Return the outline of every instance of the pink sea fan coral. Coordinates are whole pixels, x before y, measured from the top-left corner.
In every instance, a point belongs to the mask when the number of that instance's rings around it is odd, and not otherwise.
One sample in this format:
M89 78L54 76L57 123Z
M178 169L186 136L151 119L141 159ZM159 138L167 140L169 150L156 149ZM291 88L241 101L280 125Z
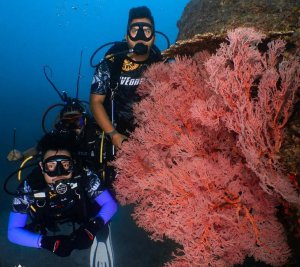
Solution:
M276 218L277 195L267 194L260 185L262 181L269 185L268 180L262 179L259 175L262 171L253 170L253 165L262 159L247 154L242 144L245 137L240 137L241 133L256 134L265 134L266 129L262 126L257 129L258 122L269 127L265 142L275 151L273 147L277 141L273 140L281 132L274 129L288 114L290 107L281 107L286 113L275 124L273 116L253 116L252 113L263 113L262 109L266 108L267 113L273 113L275 104L257 104L253 107L248 103L252 96L250 80L245 80L249 83L237 82L234 75L221 75L221 66L228 71L235 66L235 57L251 56L250 47L254 56L248 61L244 59L240 72L249 75L244 64L250 64L265 59L266 65L256 63L255 71L260 74L252 81L255 85L259 76L261 83L257 86L262 92L265 69L275 71L275 64L270 67L271 62L276 62L277 55L260 54L256 46L262 36L250 29L238 29L230 34L237 51L227 51L225 43L213 57L205 53L200 53L191 58L177 58L176 62L168 65L162 63L150 68L146 75L146 80L139 89L143 99L135 108L136 119L139 126L118 153L115 163L118 173L114 186L121 204L136 204L133 216L139 226L148 231L153 240L162 240L167 237L182 245L182 253L174 255L174 259L165 266L230 266L243 262L247 255L275 266L281 266L286 262L290 254L283 228ZM292 102L292 94L285 94L282 88L282 94L269 93L275 103L287 100ZM273 183L275 191L286 197L285 192L294 193L282 177L280 185L287 187L281 189ZM255 103L267 101L259 99L263 93L258 90L255 96ZM257 146L247 153L261 153ZM226 55L230 54L232 62L227 63ZM244 95L244 102L238 102L240 95ZM219 64L213 68L213 58ZM252 141L259 137L248 136ZM255 37L256 43L249 41ZM225 81L229 88L221 84ZM241 113L245 118L239 120ZM241 41L244 45L237 48ZM232 87L228 84L232 78ZM292 201L297 201L293 194ZM242 48L247 50L243 55ZM248 109L249 115L245 116ZM217 60L218 55L222 58ZM242 123L251 124L246 126Z
M270 194L274 191L290 202L300 204L299 195L291 184L278 161L278 153L281 146L283 135L283 128L291 113L296 92L300 85L300 72L299 59L278 61L286 45L282 40L276 40L269 43L267 52L263 54L257 49L257 45L262 39L263 35L250 28L240 28L228 33L229 44L222 44L221 48L206 63L206 67L209 74L209 82L215 92L222 97L228 112L222 115L222 121L226 122L226 127L238 134L238 145L246 158L247 164L256 174L260 179L262 188Z

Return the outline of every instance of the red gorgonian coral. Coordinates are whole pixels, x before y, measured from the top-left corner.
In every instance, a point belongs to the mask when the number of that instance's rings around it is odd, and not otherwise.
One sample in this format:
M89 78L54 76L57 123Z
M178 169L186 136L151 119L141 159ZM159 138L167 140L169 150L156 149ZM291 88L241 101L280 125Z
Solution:
M281 40L270 43L268 52L261 54L256 46L264 36L252 29L240 28L228 33L229 44L223 44L213 57L206 53L200 53L191 58L177 58L174 64L158 64L148 70L144 84L138 89L143 99L135 108L136 119L139 126L118 153L115 163L119 174L114 184L120 204L136 204L133 216L139 226L148 231L154 240L162 240L167 237L182 245L183 253L174 255L175 259L165 266L232 266L238 263L242 263L247 255L275 266L284 265L290 254L283 228L277 219L276 214L280 196L293 203L299 203L299 198L278 164L276 156L281 143L283 127L291 111L294 94L299 85L299 65L294 61L277 62L284 45Z
M298 204L300 200L298 194L280 165L278 161L278 153L281 146L283 134L283 128L289 117L300 81L300 74L299 59L278 61L285 48L285 43L281 40L272 41L268 45L268 51L263 55L257 50L257 45L264 36L252 29L241 28L228 33L229 45L223 44L216 54L211 57L206 64L209 75L209 81L214 91L221 96L228 111L222 118L228 129L237 133L238 140L237 145L242 151L247 161L247 165L260 179L260 183L264 190L270 193L274 191L290 202Z

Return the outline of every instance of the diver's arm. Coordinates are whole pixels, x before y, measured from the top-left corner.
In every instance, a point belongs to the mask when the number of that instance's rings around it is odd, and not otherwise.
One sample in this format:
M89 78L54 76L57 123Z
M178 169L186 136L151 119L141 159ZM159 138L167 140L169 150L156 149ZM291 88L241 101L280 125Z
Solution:
M103 104L105 99L106 95L91 94L90 97L90 104L91 110L97 123L102 129L105 133L111 132L114 130L115 130L105 109Z
M95 119L97 123L102 129L105 132L113 132L114 128L110 119L105 109L104 104L105 99L110 89L110 82L111 76L110 71L107 60L103 59L99 64L94 74L93 79L91 84L90 99L90 107Z
M38 153L36 147L33 147L29 148L22 153L24 158L32 156L36 156Z
M14 161L21 160L28 157L37 155L37 151L35 147L32 147L22 152L16 149L10 151L8 155L7 154L7 159L10 161Z
M64 257L69 256L73 249L72 241L69 236L62 235L50 236L43 236L39 234L34 233L24 228L25 227L28 215L21 213L11 212L8 225L8 238L10 242L23 246L38 248L42 248L50 251L59 256Z
M90 106L95 119L97 123L102 129L106 134L112 133L114 134L110 136L112 141L113 145L119 148L121 147L122 143L127 137L119 133L115 130L105 109L103 104L106 96L104 95L95 94L91 94L90 97Z
M27 214L12 212L10 212L9 220L8 225L8 238L10 242L20 245L30 247L40 248L41 235L37 234L25 229L24 227L25 227L28 216Z
M117 209L117 204L116 202L111 195L108 190L106 190L96 197L96 202L102 207L96 216L96 218L99 217L102 219L105 224L110 220L112 216L116 213Z
M122 143L127 137L117 132L112 123L104 107L104 101L110 89L110 84L111 76L108 60L104 59L99 63L94 75L91 86L90 99L90 104L91 110L97 123L102 129L106 133L110 135L113 145L119 148L121 147Z

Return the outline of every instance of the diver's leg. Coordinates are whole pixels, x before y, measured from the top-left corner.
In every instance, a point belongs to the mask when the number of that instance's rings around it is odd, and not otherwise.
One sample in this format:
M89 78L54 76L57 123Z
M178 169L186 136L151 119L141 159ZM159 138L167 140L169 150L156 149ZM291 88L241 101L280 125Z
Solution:
M113 252L111 236L110 224L108 223L96 236L91 248L90 255L90 267L113 267L114 265L113 256Z

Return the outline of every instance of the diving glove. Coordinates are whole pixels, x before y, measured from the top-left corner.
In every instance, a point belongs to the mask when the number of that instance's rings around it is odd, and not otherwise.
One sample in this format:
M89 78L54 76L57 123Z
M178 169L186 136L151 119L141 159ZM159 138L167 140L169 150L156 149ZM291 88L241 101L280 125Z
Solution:
M74 247L75 248L80 250L89 248L92 244L97 233L104 225L104 221L100 218L96 218L81 226L74 232L72 239Z
M61 257L66 257L70 255L73 249L73 245L71 240L69 236L66 236L60 235L58 236L43 236L41 240L41 247L48 250Z

